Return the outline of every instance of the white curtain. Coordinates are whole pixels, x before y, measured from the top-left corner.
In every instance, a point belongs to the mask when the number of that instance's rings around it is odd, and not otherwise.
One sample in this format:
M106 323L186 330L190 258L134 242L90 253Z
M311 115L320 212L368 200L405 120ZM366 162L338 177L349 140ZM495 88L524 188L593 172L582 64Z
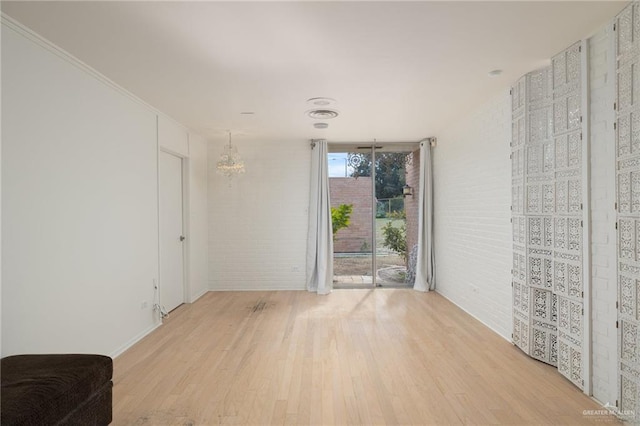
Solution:
M328 161L328 145L326 140L317 140L312 142L312 156L309 213L309 221L307 251L307 262L306 279L308 291L320 294L327 294L331 292L333 284L333 239L329 192Z
M419 190L418 233L418 244L416 268L416 275L413 289L424 292L435 289L435 263L433 239L433 176L431 152L431 140L425 140L420 143L420 167Z

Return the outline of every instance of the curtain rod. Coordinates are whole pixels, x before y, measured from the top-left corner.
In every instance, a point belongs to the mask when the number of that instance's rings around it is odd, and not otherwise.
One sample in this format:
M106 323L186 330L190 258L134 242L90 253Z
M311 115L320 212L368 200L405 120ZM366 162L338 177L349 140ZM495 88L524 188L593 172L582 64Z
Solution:
M384 144L417 144L429 138L416 141L415 140L409 141L403 141L395 140L383 141L379 140L373 141L372 140L366 141L328 141L329 143L339 145L339 144L352 145L361 145L366 146L364 145L370 146Z
M355 141L328 141L329 143L334 144L340 144L361 145L394 144L417 144L423 142L434 142L438 139L434 137L427 137L421 139L417 141L413 140L407 141L395 140L379 141L381 140ZM324 140L322 139L312 139L311 142L312 143L319 140Z
M333 141L329 143L339 145L354 145L373 146L378 144L378 143L395 145L394 144L402 145L405 144L420 144L425 142L429 142L431 147L437 147L437 137L428 137L422 139L419 141L390 141L386 142L374 141L367 141L363 142L353 141L348 142L346 141ZM323 140L325 139L311 139L310 142L311 148L315 148L317 141Z

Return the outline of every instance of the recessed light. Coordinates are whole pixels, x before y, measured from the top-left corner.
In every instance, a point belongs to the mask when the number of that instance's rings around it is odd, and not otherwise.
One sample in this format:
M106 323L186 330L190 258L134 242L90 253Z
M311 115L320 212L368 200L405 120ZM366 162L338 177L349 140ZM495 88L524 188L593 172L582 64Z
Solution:
M255 113L251 111L246 111L248 112L242 112L239 114L244 115L254 115Z
M318 123L314 123L313 126L318 129L325 129L329 127L328 123L320 122Z
M313 109L315 110L310 110L305 113L311 118L316 119L320 119L324 120L328 119L332 119L338 116L339 112L335 110L327 109Z
M328 106L333 104L337 101L335 99L327 97L315 97L307 100L307 104L308 103L318 106Z
M495 77L501 75L503 71L500 69L497 69L490 71L488 74L489 77Z

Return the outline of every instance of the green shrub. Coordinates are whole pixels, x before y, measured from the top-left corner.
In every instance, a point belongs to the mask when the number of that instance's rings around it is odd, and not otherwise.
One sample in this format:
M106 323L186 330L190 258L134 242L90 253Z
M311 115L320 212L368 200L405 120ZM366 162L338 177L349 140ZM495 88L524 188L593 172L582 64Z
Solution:
M331 214L332 224L333 238L335 238L336 233L341 229L348 227L350 223L350 217L353 210L353 204L342 204L337 207L331 207Z
M394 251L400 255L406 263L407 252L406 231L406 227L404 223L398 228L394 227L390 220L382 229L384 236L383 246L384 246Z

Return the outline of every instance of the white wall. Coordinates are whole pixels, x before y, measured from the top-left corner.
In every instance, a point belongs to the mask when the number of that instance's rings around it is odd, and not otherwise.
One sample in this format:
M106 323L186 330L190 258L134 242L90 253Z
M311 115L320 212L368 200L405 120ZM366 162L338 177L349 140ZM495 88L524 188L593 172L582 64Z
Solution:
M208 267L207 152L206 142L98 74L12 21L2 19L2 228L11 231L2 233L2 356L18 353L75 352L101 353L116 356L160 324L158 316L151 308L156 299L153 283L158 277L158 192L157 160L159 139L163 147L187 158L187 227L192 234L187 246L189 257L187 276L191 279L189 299L193 301L206 292Z
M2 139L1 135L2 119L2 104L0 101L0 333L2 329L2 265L2 199L1 195L2 181ZM1 85L2 73L0 66L0 99L2 99L2 83ZM2 354L2 340L0 335L0 357ZM1 32L0 32L0 47L2 39ZM1 64L1 58L0 61Z
M193 302L205 293L208 289L208 196L207 189L208 183L207 142L202 138L190 132L189 137L188 179L189 183L188 197L189 203L189 221L187 233L190 289L189 301Z
M111 88L66 60L3 25L2 30L2 135L3 145L2 184L3 226L2 293L2 354L53 352L81 352L114 353L155 326L158 322L149 308L141 310L141 302L153 300L152 280L158 275L157 206L156 115L145 107Z
M442 294L509 340L511 333L511 292L509 271L511 267L510 193L509 133L510 119L510 100L507 92L497 96L438 136L438 146L434 151L437 289ZM614 119L613 111L615 74L611 25L608 24L589 39L590 117L591 149L591 185L592 327L592 358L593 396L603 403L616 401L617 395L617 331L615 327L617 290L616 284L615 183L615 146L613 125Z
M507 339L511 339L512 326L511 277L512 257L510 213L511 197L511 164L510 160L511 102L509 94L506 90L487 102L475 111L459 119L454 125L437 135L438 143L434 151L434 195L436 270L436 290Z
M251 140L240 136L232 139L245 163L246 173L230 183L227 178L216 173L215 167L227 139L219 140L209 144L209 289L214 290L242 290L305 289L306 251L311 150L308 140Z
M614 89L615 77L612 24L608 24L589 40L590 95L591 103L590 121L591 143L591 207L592 305L592 346L593 396L603 403L609 402L613 404L617 397L617 330L615 326L617 315L615 304L617 298L615 208L615 144L613 124L615 119L613 108L615 98Z
M188 130L170 118L163 115L158 115L158 144L161 149L181 157L185 158L189 156L189 137Z

